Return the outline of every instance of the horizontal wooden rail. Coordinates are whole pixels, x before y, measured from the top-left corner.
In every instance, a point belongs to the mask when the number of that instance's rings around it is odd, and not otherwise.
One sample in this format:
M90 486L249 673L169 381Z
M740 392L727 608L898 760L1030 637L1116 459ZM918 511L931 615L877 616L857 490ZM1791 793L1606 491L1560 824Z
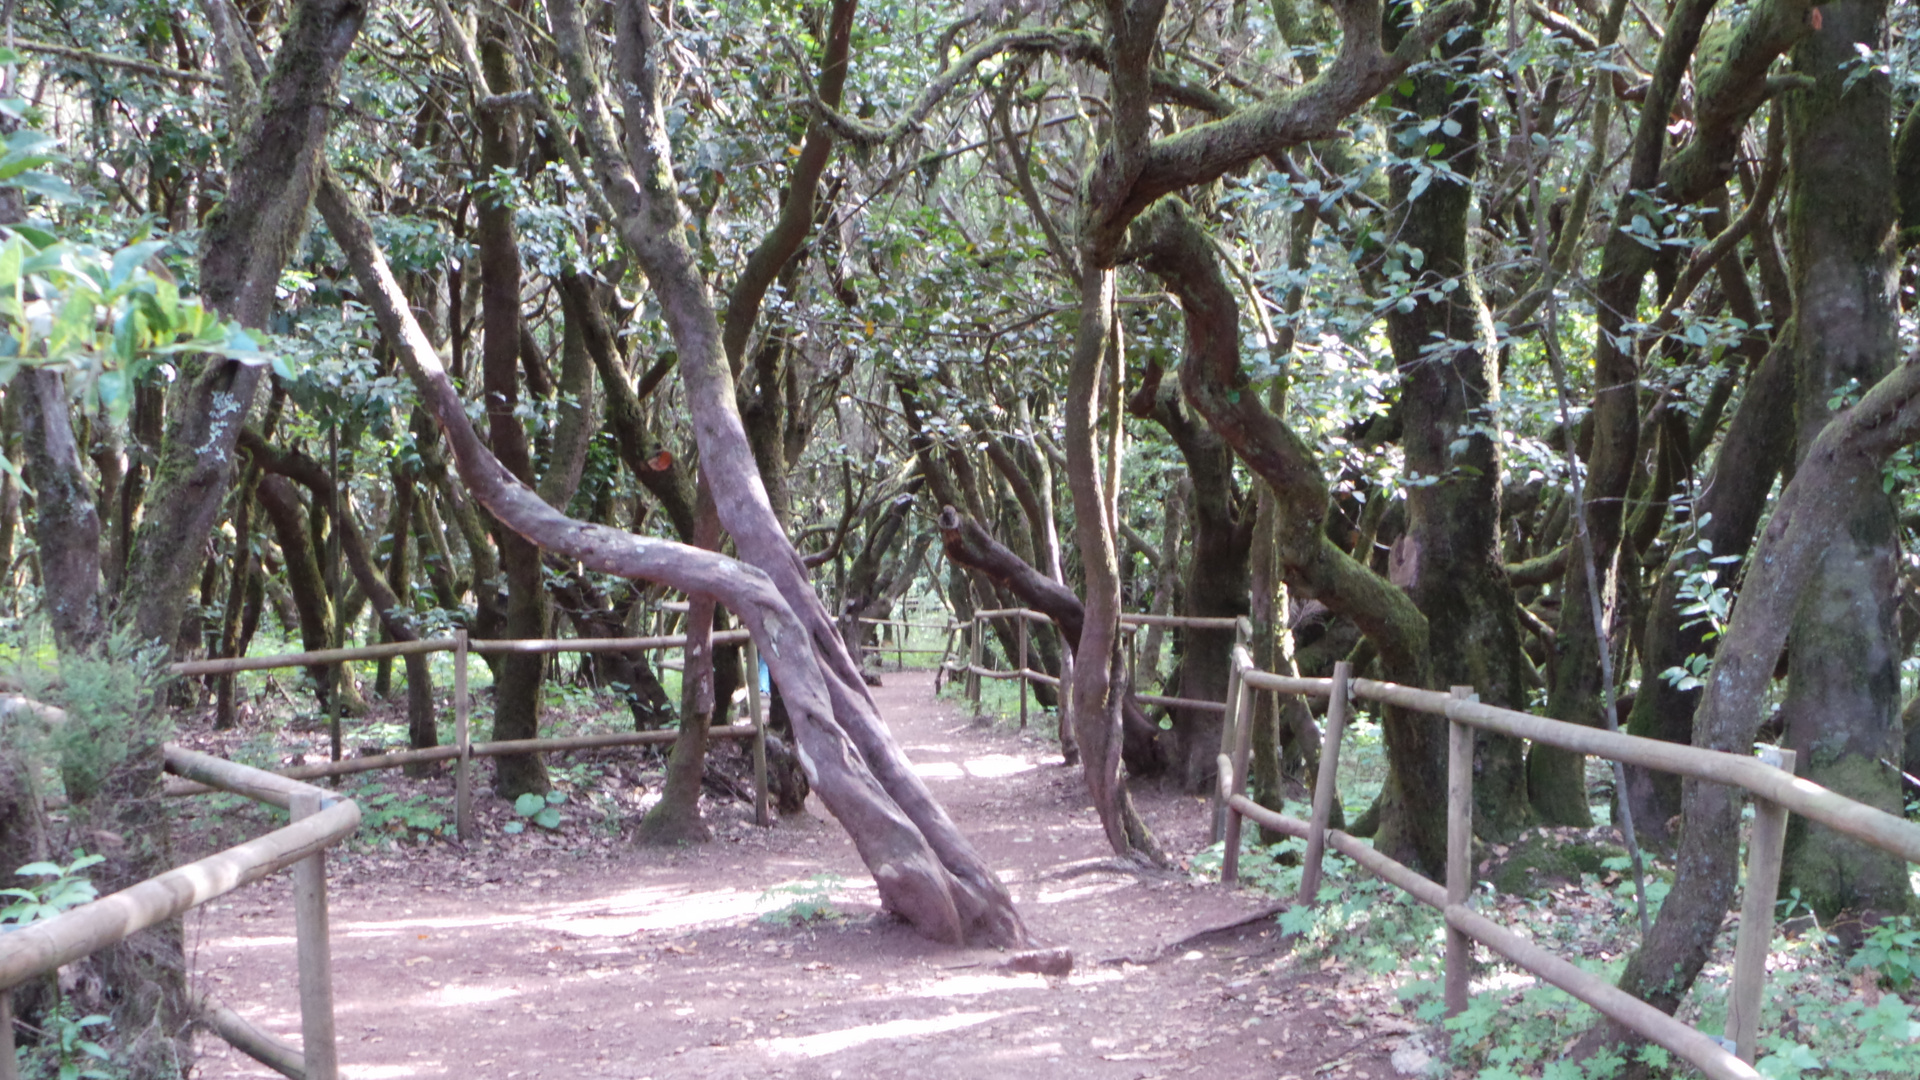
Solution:
M1536 945L1461 904L1448 904L1445 888L1342 831L1330 829L1326 832L1327 843L1378 877L1409 893L1421 902L1442 911L1448 924L1601 1012L1695 1065L1712 1080L1756 1080L1761 1074L1705 1034ZM1310 836L1311 824L1270 811L1236 792L1228 800L1234 811L1267 829L1305 840Z
M1145 614L1124 614L1119 618L1122 626L1157 626L1192 629L1235 630L1239 628L1239 619L1230 617L1205 617Z
M573 652L618 652L649 651L681 647L687 643L684 635L625 638L492 640L469 639L469 652L481 654L535 654ZM714 646L745 644L751 640L751 632L743 630L712 631L710 639Z
M669 729L643 732L622 732L542 739L506 740L469 744L468 755L478 757L528 753L553 753L636 745L662 745L674 742L678 733ZM290 767L266 774L293 781L380 770L459 758L461 749L455 744L416 750L400 751ZM709 739L752 738L756 730L750 725L725 725L709 728ZM237 789L202 783L170 785L165 793L170 796L204 794L218 786L228 791ZM196 774L179 772L193 781L202 779Z
M165 750L165 766L167 771L196 783L200 790L223 790L289 810L293 799L303 794L315 794L331 799L338 797L302 782L300 777L287 773L276 773L244 765L197 751L169 745Z
M454 650L452 638L431 638L417 641L334 649L318 650L268 656L206 659L173 663L166 668L170 674L185 677L234 673L256 670L311 666L397 657Z
M974 620L1006 618L1018 618L1036 621L1048 621L1049 617L1043 613L1036 610L1025 608L1004 608L976 611L973 616Z
M0 937L0 991L7 991L34 977L80 959L129 936L293 864L345 838L356 829L362 817L358 806L350 800L339 800L315 814L267 834Z
M376 660L412 655L456 651L456 639L449 637L405 642L254 657L222 658L180 662L167 666L170 674L187 677ZM684 634L654 637L494 640L469 640L468 652L483 654L646 651L683 647L687 642ZM714 645L744 644L751 640L751 632L744 630L715 631L710 637Z
M1173 708L1207 712L1225 713L1227 708L1224 702L1146 694L1135 694L1135 699L1143 703Z
M1119 621L1123 627L1158 626L1193 629L1238 630L1240 620L1236 618L1141 614L1122 614ZM973 618L978 619L1021 618L1033 621L1050 621L1050 617L1043 612L1026 608L1004 608L975 611Z
M1350 683L1353 696L1446 717L1471 727L1500 733L1576 752L1740 788L1781 805L1787 810L1920 864L1920 825L1858 802L1750 757L1567 723L1431 691L1357 678ZM1289 677L1248 669L1242 676L1249 686L1279 692L1323 697L1331 694L1333 680Z
M201 993L194 996L193 1011L196 1019L235 1048L292 1080L306 1080L305 1062L301 1051L263 1030L207 994Z

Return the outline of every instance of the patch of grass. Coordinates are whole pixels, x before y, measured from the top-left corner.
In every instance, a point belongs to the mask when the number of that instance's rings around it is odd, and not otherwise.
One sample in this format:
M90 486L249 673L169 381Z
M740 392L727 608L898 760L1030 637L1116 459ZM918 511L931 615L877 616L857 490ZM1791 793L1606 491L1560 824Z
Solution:
M844 884L844 877L829 872L814 874L806 882L792 882L767 889L759 898L762 903L786 901L783 905L762 913L759 922L781 926L795 926L837 921L845 916L831 903L831 894Z

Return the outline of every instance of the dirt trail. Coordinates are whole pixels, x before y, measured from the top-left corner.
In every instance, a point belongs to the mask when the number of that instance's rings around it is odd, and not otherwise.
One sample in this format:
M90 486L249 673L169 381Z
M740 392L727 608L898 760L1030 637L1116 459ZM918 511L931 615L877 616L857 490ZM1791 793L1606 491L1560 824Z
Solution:
M656 852L604 837L597 845L495 831L466 854L443 844L397 856L337 855L330 870L337 1013L343 1074L351 1080L732 1077L1139 1078L1182 1075L1386 1080L1396 1024L1356 1024L1330 973L1296 971L1269 920L1162 952L1171 943L1262 909L1265 897L1088 867L1107 852L1079 779L1037 738L977 727L932 695L930 674L891 673L875 697L917 769L1009 886L1036 937L1074 950L1075 968L1068 978L1000 972L1001 953L939 949L878 912L872 887L844 834L834 822L809 814L760 831L733 805L718 813L713 844ZM187 924L195 981L268 1030L298 1042L290 904L284 875L200 911ZM1191 796L1141 792L1141 810L1171 851L1191 853L1204 845L1207 806ZM819 874L837 874L836 921L784 927L759 920ZM218 1040L202 1036L199 1077L274 1076Z

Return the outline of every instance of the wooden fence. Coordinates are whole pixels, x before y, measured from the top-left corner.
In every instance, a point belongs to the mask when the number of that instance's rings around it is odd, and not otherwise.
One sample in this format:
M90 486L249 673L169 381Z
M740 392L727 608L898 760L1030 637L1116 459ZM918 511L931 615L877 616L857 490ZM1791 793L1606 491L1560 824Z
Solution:
M297 1049L258 1029L210 997L197 996L193 1007L208 1028L242 1051L295 1080L338 1080L326 891L325 849L354 833L362 812L352 800L289 778L171 745L164 748L165 769L215 789L232 792L291 811L291 824L263 836L46 919L0 935L0 1080L18 1080L10 1002L14 988L286 867L293 867L298 978L303 1044Z
M897 667L904 671L906 655L939 655L943 663L951 651L951 636L958 625L950 622L932 623L898 619L861 617L856 620L863 625L899 627L891 649L877 641L862 648L863 654L872 654L878 659L888 652L895 653ZM948 636L943 648L911 647L906 646L906 632L914 629L934 630Z
M1753 758L1570 724L1476 702L1471 687L1457 687L1449 694L1354 678L1343 661L1329 680L1282 676L1256 669L1243 645L1235 647L1220 768L1219 805L1226 818L1223 881L1237 883L1241 818L1309 843L1299 902L1311 904L1317 894L1324 851L1329 844L1370 872L1443 912L1447 925L1445 1002L1450 1015L1467 1007L1471 938L1692 1063L1713 1080L1754 1080L1758 1024L1787 817L1790 811L1908 860L1920 863L1920 826L1793 776L1793 752L1767 747ZM1727 1021L1733 1049L1503 928L1470 907L1473 731L1487 731L1701 780L1740 787L1753 795L1755 808ZM1353 697L1444 717L1450 722L1447 873L1444 887L1374 850L1370 844L1328 827L1343 726ZM1250 694L1257 690L1330 699L1310 822L1273 813L1244 796L1250 747Z
M456 834L463 842L473 837L471 762L476 757L670 743L678 737L673 731L629 732L559 738L475 742L470 741L467 655L650 651L685 647L685 635L617 638L470 640L464 629L449 637L358 647L265 656L189 661L169 665L169 673L184 677L336 664L442 652L455 654L455 745L344 759L335 740L333 761L281 770L278 775L306 779L393 768L441 760L455 760ZM763 827L770 825L764 710L761 699L757 651L747 630L712 632L711 645L744 644L750 724L710 727L709 739L751 738L755 783L755 821ZM167 793L178 795L201 793L211 789L203 784L173 784Z
M1035 683L1059 687L1063 704L1070 701L1071 687L1055 677L1029 667L1029 622L1051 622L1049 615L1025 607L977 611L969 622L954 627L965 631L966 662L958 664L943 661L941 667L947 673L964 677L967 696L976 712L980 705L981 679L1019 680L1020 728L1028 725L1027 683ZM1192 629L1235 630L1238 643L1247 641L1248 625L1244 619L1140 614L1122 614L1120 621L1124 633L1153 625ZM1015 620L1016 670L995 670L984 667L986 621L998 619ZM1146 704L1225 713L1227 703L1159 695L1135 693L1134 699ZM1133 651L1129 649L1129 676L1135 675Z

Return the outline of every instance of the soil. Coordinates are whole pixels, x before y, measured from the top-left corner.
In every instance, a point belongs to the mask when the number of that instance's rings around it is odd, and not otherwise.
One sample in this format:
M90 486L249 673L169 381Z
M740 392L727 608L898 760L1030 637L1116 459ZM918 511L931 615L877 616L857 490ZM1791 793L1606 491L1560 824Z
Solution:
M919 772L1006 883L1039 942L1072 950L1073 970L1064 977L1010 972L1005 953L937 947L879 911L871 883L840 827L817 808L760 830L737 799L712 803L713 843L678 849L644 849L575 813L560 834L502 832L512 809L488 795L480 840L466 849L443 841L370 853L335 850L329 868L335 1003L342 1075L350 1080L733 1077L1145 1078L1183 1075L1384 1080L1395 1073L1388 1057L1416 1028L1385 998L1330 963L1296 964L1271 916L1273 898L1199 882L1186 873L1133 873L1111 863L1080 779L1038 735L980 727L934 695L930 673L889 673L874 697ZM299 1043L290 885L283 874L197 910L187 922L194 982L267 1031ZM1190 855L1206 846L1209 806L1191 795L1136 789L1141 812L1169 850ZM204 1033L197 1075L212 1080L276 1075ZM780 924L762 916L831 904L830 917Z

